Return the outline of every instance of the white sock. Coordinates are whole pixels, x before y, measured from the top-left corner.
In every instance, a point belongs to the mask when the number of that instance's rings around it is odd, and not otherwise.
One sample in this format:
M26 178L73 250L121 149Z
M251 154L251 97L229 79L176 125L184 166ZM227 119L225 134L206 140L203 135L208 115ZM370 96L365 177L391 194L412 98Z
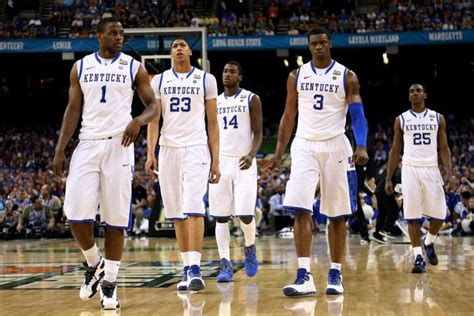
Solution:
M331 262L331 268L329 269L335 269L341 271L341 267L342 265L341 263L337 263Z
M424 241L424 244L427 246L431 244L435 244L434 243L437 237L437 235L432 235L432 234L428 232Z
M117 277L121 262L122 261L116 261L105 259L105 275L104 280L105 280L112 283L115 282Z
M415 258L419 255L423 256L422 255L422 250L421 246L419 247L413 247L413 251Z
M225 223L221 223L217 222L216 224L215 231L215 235L217 243L219 256L222 260L224 258L230 261L230 235L228 222Z
M188 252L189 260L189 266L196 265L200 266L201 254L200 252L194 251L190 251Z
M96 267L100 260L100 255L99 250L96 244L89 249L87 250L81 250L85 257L88 265L90 267Z
M310 272L310 257L298 257L298 262L299 268L302 268L307 270L307 272Z
M255 220L253 217L252 220L249 224L245 224L242 220L240 226L244 234L245 242L245 246L248 247L255 244L255 239L256 227Z
M190 265L189 260L189 252L180 252L183 263L183 266L186 267Z

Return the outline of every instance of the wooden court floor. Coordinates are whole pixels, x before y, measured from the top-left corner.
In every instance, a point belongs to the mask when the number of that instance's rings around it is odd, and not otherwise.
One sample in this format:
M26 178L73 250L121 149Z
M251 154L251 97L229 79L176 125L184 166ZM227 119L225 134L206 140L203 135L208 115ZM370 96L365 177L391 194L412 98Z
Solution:
M286 298L282 292L282 287L295 279L296 257L292 239L280 239L273 237L263 237L258 240L257 249L260 265L259 273L253 278L246 277L243 267L242 239L234 239L230 248L235 271L233 283L217 284L215 278L218 268L218 257L216 244L213 238L206 238L202 267L207 289L199 294L177 294L176 287L181 269L179 264L177 247L173 239L153 238L146 240L127 240L119 278L119 296L123 309L118 313L105 313L100 310L98 297L84 303L78 296L78 289L82 281L82 272L78 267L83 258L73 240L0 241L0 315L75 315L79 316L110 315L258 315L474 315L473 303L474 283L474 237L439 237L437 247L439 266L428 266L428 273L421 275L411 275L412 260L409 245L401 243L360 245L358 236L348 236L347 254L343 269L345 292L343 296L328 296L324 294L329 263L325 235L317 234L314 239L312 269L318 292L316 296L304 298ZM103 239L98 239L99 246L103 246Z

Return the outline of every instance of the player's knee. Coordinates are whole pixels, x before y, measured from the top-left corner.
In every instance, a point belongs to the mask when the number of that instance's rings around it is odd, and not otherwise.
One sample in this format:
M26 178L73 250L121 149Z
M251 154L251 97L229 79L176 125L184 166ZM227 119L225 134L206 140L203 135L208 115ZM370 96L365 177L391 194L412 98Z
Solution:
M219 217L221 218L216 218L217 222L220 223L227 223L229 219L229 217Z
M252 216L242 216L244 217L240 217L240 222L241 220L244 224L248 224L247 225L251 223L254 217Z
M311 212L306 211L302 210L299 210L295 211L295 221L311 221L312 216Z

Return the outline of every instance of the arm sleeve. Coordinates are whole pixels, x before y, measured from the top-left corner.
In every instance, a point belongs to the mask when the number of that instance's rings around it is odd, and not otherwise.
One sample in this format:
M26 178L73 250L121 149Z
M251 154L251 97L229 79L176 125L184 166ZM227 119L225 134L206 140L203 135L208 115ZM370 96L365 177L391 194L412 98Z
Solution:
M349 111L351 115L354 134L356 140L357 146L366 146L367 140L368 126L367 121L365 117L363 107L361 103L353 103L349 105Z

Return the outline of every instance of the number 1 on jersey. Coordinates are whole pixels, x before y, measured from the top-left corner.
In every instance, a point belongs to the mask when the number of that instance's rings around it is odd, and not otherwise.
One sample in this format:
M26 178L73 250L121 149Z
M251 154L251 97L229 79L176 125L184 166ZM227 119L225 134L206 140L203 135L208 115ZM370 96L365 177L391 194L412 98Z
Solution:
M105 99L106 93L106 87L105 85L101 87L102 92L102 96L100 100L101 103L106 103L106 97Z
M238 128L237 115L234 115L228 123L227 121L227 117L225 116L223 117L224 123L224 129L227 129L228 127L228 125L233 126L234 129Z

